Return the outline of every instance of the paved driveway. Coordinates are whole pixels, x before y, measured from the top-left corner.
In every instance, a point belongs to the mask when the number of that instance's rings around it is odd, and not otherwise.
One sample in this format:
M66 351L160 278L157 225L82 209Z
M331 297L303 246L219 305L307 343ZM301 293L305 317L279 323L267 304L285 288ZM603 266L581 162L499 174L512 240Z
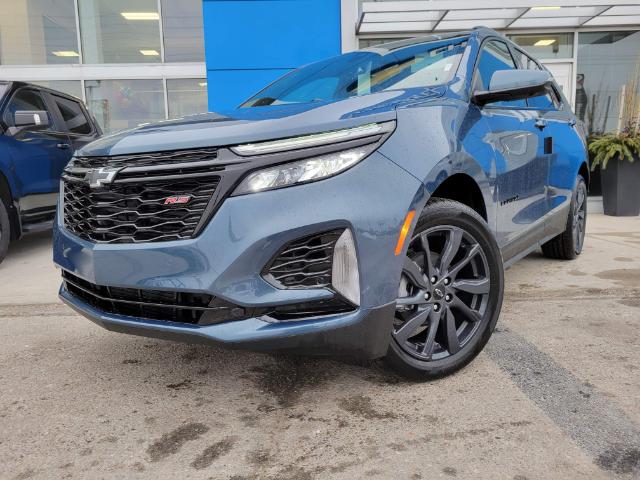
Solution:
M418 479L449 478L511 479L639 478L640 462L640 218L619 219L593 215L590 220L586 250L577 262L549 261L534 253L507 271L507 290L502 318L486 350L459 375L424 384L404 382L377 362L363 365L221 350L108 333L57 302L58 272L51 266L49 235L36 235L15 245L0 270L3 285L0 294L0 479L98 478L209 479Z

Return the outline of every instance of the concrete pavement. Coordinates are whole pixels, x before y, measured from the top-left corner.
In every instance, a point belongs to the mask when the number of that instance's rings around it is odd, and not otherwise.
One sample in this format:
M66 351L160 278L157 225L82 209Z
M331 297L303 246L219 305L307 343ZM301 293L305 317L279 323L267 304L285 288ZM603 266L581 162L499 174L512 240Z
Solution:
M505 303L498 328L485 351L458 375L430 383L405 383L378 362L363 365L221 350L121 335L104 331L57 302L59 275L50 262L50 234L31 236L14 245L0 270L4 285L0 292L0 479L90 478L125 479L147 478L230 479L410 479L453 478L512 479L640 478L640 218L625 219L591 215L584 254L574 262L550 261L535 252L507 271Z

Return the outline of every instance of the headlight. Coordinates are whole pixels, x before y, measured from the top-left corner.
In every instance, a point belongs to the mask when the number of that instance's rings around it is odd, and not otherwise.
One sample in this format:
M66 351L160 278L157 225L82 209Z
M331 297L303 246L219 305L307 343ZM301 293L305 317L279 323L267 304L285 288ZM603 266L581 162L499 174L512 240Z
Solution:
M295 137L249 144L238 145L231 148L234 153L245 156L266 154L324 145L356 139L389 132L394 128L395 122L387 122L385 123L373 123L352 128L332 131Z
M320 180L337 174L353 166L370 153L372 148L363 147L332 153L268 168L254 172L248 175L234 191L234 195L239 195L258 192Z

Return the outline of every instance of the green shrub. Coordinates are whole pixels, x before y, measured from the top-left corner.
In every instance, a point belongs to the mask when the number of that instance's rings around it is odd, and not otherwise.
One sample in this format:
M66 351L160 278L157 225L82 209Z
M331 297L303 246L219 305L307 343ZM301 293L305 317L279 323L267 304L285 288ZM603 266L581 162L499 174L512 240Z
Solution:
M620 161L628 161L633 162L636 157L640 156L640 137L635 132L631 133L628 131L621 131L623 132L607 134L594 138L589 144L588 149L594 156L591 167L592 171L598 166L605 169L609 160L617 158Z

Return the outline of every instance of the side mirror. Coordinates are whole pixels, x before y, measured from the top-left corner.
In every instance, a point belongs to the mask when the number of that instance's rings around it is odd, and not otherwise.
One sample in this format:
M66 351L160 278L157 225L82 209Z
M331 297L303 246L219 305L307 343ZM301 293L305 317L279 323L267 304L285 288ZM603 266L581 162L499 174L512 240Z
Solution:
M46 111L16 111L14 117L14 123L15 127L28 128L45 128L49 126L49 119L48 115Z
M494 72L490 81L489 89L485 91L478 91L473 93L472 101L478 105L482 106L489 103L503 101L519 100L544 95L553 83L553 78L549 72L542 70L501 70Z

